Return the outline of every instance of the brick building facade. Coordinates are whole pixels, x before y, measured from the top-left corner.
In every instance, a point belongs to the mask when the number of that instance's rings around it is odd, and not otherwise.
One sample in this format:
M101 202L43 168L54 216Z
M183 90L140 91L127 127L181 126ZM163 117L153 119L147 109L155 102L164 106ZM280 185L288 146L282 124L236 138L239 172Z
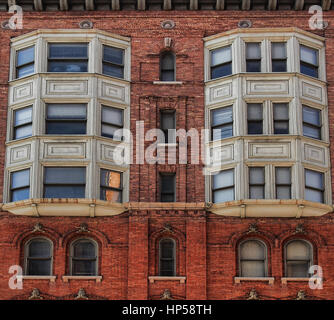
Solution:
M330 142L334 134L332 106L334 91L332 79L334 71L333 13L330 0L317 3L296 0L291 2L213 1L119 1L54 2L45 0L17 3L23 7L23 29L11 31L5 23L11 16L7 2L1 2L0 95L0 142L1 154L0 194L2 210L0 214L0 299L29 299L35 287L44 299L75 299L82 288L89 299L160 299L167 296L176 299L248 299L251 291L261 299L295 299L304 295L306 299L333 299L334 295L332 190L331 169L333 148ZM144 121L145 130L162 127L162 112L173 112L176 129L211 129L214 109L233 106L232 134L222 139L217 147L211 140L204 145L215 154L215 148L220 150L211 170L233 171L233 186L224 186L217 191L233 188L233 200L215 192L213 176L203 174L204 164L187 162L180 164L136 164L138 153L134 155L134 164L124 166L115 164L110 155L118 143L101 133L101 111L105 106L122 110L123 119L122 126L130 128L136 144L137 121ZM52 120L45 107L58 104L86 104L86 133L49 135L47 131ZM47 168L86 167L83 195L76 198L45 196L47 187L57 183L47 181ZM62 73L49 69L52 62L58 63L47 48L52 43L89 43L87 71ZM73 269L75 252L74 243L81 239L92 240L96 254L94 261L96 268L92 275L76 274ZM28 274L34 257L28 246L35 239L45 239L50 245L50 275ZM119 190L112 185L113 195L121 193L121 201L101 200L100 191L104 187L99 183L102 170L122 173ZM123 49L122 76L109 76L101 68L107 59L103 52L105 46ZM323 271L323 289L311 290L306 276L294 275L294 265L320 265ZM231 73L213 77L215 68L212 51L231 46ZM262 131L253 135L245 130L251 126L246 107L250 104L263 106ZM288 128L284 136L275 134L277 120L273 114L276 103L289 105ZM323 5L326 29L310 30L308 7L314 4ZM30 135L16 138L18 111L32 106ZM8 283L10 277L9 268L19 264L23 269L23 289L10 289ZM172 191L174 201L163 201L161 175L174 174L175 186ZM162 54L170 52L175 60L173 80L162 79ZM276 59L285 63L286 69L275 73L273 43L286 43L285 56ZM263 257L242 257L243 246L249 239L262 248ZM163 239L169 239L171 264L166 263L167 273L162 272L163 258L161 248ZM288 247L295 239L308 253L303 257L290 258ZM303 68L302 46L316 51L317 61L312 64L306 53L307 71ZM247 42L260 44L260 59L248 59ZM19 51L34 46L34 57L20 65ZM15 172L28 172L30 179L26 185L14 185ZM263 181L252 184L250 170L254 167L263 169ZM307 123L304 113L309 110L319 113L320 125ZM278 168L290 168L290 181L279 185ZM280 185L289 189L289 199L282 199L277 195ZM247 72L248 60L259 64L260 72ZM320 187L305 176L313 173L320 175ZM256 199L249 199L254 186L264 193ZM34 71L20 77L20 71L24 72L32 64ZM28 190L28 197L21 196L21 190ZM221 65L229 65L228 57ZM311 135L306 134L306 127L312 131ZM221 195L225 201L214 200ZM145 141L146 148L153 142Z

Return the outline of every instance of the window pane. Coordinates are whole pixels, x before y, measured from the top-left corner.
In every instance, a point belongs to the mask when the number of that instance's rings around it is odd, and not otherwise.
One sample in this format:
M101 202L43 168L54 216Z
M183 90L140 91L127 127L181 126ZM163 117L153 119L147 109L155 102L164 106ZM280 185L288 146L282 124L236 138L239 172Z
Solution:
M114 77L120 78L124 78L124 67L115 65L112 65L104 63L103 66L103 74L108 75Z
M161 202L174 202L175 200L174 194L161 194Z
M318 78L318 71L317 67L313 67L308 65L302 64L301 63L300 69L301 73L307 75L317 78Z
M103 106L102 109L102 122L106 122L112 124L118 125L119 126L123 126L123 110L121 109L111 107L107 107Z
M49 186L47 184L44 188L44 198L85 198L85 186L65 186L67 185L61 186Z
M92 242L88 241L77 241L73 246L73 256L76 258L94 258L96 257L95 246Z
M230 188L216 191L213 192L213 202L216 203L229 201L233 201L234 199L234 187Z
M175 129L175 112L161 112L161 129L164 130L171 129Z
M51 256L51 246L49 242L50 241L39 239L41 240L33 240L29 245L29 257L32 258L47 258Z
M33 46L31 47L19 50L17 53L17 66L20 66L29 63L34 62L34 55L35 47Z
M102 169L101 168L100 183L103 187L104 186L116 188L122 188L121 173L119 172Z
M305 191L305 199L311 201L322 203L324 202L324 196L323 191L319 191L311 189L306 188Z
M263 112L262 104L247 104L248 121L249 120L261 120L263 119L262 110Z
M260 43L247 43L246 46L246 58L249 59L261 59L261 52Z
M320 128L313 127L306 124L304 124L303 127L303 135L312 138L317 139L321 139L321 132Z
M217 189L226 187L233 186L234 184L234 171L233 169L231 170L226 170L222 171L217 174L213 175L213 189Z
M287 121L283 121L285 122L274 122L274 134L288 134L289 132L289 122Z
M279 199L291 199L291 187L289 186L276 186L276 198Z
M300 57L302 61L316 66L318 65L318 50L314 49L301 45L300 48Z
M265 249L264 245L260 242L255 240L250 240L243 242L240 247L240 251L241 259L246 260L264 260L265 258Z
M286 43L279 43L273 42L271 43L272 53L272 59L285 59L286 57Z
M94 261L78 261L72 260L72 275L96 275L96 262Z
M324 183L323 179L324 179L323 173L318 172L310 170L305 170L305 183L307 187L310 187L318 189L323 189L324 187Z
M47 107L47 115L48 119L86 119L86 105L84 104L49 104Z
M250 199L263 199L265 198L264 191L264 187L262 186L250 186L249 192L251 193L249 195Z
M88 52L87 50L88 46L86 43L78 44L58 44L52 43L54 44L49 44L49 58L80 58L84 59L88 57Z
M162 70L173 70L174 68L174 55L169 53L170 54L166 54L162 55L161 62L161 66Z
M11 196L11 201L18 201L22 200L29 199L30 190L29 186L28 188L21 189L12 191Z
M121 130L122 132L122 128L113 126L112 125L108 125L102 124L101 131L102 131L101 134L103 136L111 138L115 140L120 140L122 139L122 135L120 133L116 134L114 133L118 130Z
M16 126L24 124L29 123L32 121L32 107L28 107L20 109L19 109L15 111L14 116L14 125Z
M274 113L274 120L287 120L289 119L289 115L288 104L284 103L275 103L274 105L273 103Z
M228 46L214 50L211 51L211 66L213 66L221 64L228 62L232 60L231 51L231 46Z
M317 109L305 106L303 106L303 121L314 125L320 126L321 124L321 111Z
M162 260L160 262L160 275L163 276L174 276L174 262L172 261L166 260L168 261Z
M233 111L232 106L228 106L230 107L226 107L212 110L211 112L212 118L212 126L233 122Z
M51 273L51 260L28 260L28 266L27 271L28 275L50 275Z
M297 261L294 262L290 261L291 262L287 262L287 277L294 277L298 278L299 277L303 278L306 277L306 278L309 277L308 271L309 267L309 262Z
M11 176L11 189L18 188L26 186L29 186L30 182L30 169L26 169L26 170L17 171L12 173Z
M232 74L232 63L227 63L227 64L211 68L211 78L213 79L225 76Z
M228 125L219 126L213 129L212 135L212 139L215 140L217 140L230 137L233 136L233 124L226 124Z
M31 136L32 134L32 124L20 127L14 129L14 139L19 139Z
M111 189L101 188L100 193L100 199L102 200L116 202L122 202L122 191L110 190Z
M241 261L241 276L244 277L265 277L265 273L264 262L262 261Z
M253 184L264 184L265 182L264 172L264 168L262 167L252 167L254 168L249 168L249 173L250 183Z
M121 65L123 64L123 60L124 50L122 49L112 47L103 45L103 60L113 63Z
M291 182L291 169L286 167L278 167L274 170L276 170L276 184L290 184Z
M48 71L51 72L87 72L88 65L87 61L49 61L48 67Z
M295 240L287 244L286 250L287 260L310 260L311 258L311 250L310 246L307 242L298 240Z
M34 73L34 64L31 64L27 65L17 68L17 77L20 78L31 74Z
M164 193L174 193L175 189L175 175L161 175L161 192Z
M172 71L162 71L161 74L161 81L174 81L175 76L174 75L174 70Z
M286 60L273 60L272 63L272 72L286 72L287 70L287 65Z
M261 61L247 61L246 66L246 72L261 72Z
M161 258L165 258L174 259L174 243L172 240L166 239L160 241L160 256Z
M85 182L86 168L70 167L48 167L50 168L45 168L45 183L52 184L84 184Z
M46 133L49 134L64 134L62 135L71 134L86 134L86 123L85 121L81 122L71 122L67 121L63 122L62 121L52 122L48 121L46 127Z

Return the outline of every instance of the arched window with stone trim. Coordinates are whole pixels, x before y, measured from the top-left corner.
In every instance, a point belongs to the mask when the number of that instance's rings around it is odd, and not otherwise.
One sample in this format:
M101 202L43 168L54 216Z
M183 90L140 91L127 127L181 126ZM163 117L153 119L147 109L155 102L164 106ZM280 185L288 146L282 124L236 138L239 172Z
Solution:
M159 241L159 275L162 276L175 276L176 274L176 245L175 240L174 240L170 238L164 238Z

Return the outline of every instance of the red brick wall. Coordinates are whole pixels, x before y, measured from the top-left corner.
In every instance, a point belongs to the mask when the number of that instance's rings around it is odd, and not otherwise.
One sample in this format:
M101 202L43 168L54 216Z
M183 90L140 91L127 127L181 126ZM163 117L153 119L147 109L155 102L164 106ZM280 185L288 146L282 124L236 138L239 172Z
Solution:
M334 299L334 235L333 214L320 218L298 219L251 219L225 218L203 212L183 211L145 211L127 213L119 216L102 218L42 218L18 217L4 212L0 213L0 299L27 299L32 289L37 287L45 298L72 299L80 288L84 288L90 297L113 299L158 299L165 289L169 289L175 299L230 299L243 298L253 287L265 299L293 299L299 290L304 290L310 298ZM177 110L177 128L204 128L203 37L236 28L239 20L250 19L255 27L288 27L293 26L308 30L308 12L282 11L264 12L260 11L128 12L80 12L24 13L24 30L14 31L1 29L0 64L0 202L2 198L7 105L10 38L41 28L77 28L80 21L88 19L94 23L94 28L130 37L132 54L131 67L132 88L131 93L131 130L135 130L135 120L145 120L145 130L158 127L159 109L169 108ZM157 181L159 172L176 172L177 182L177 202L204 202L204 178L201 165L132 165L130 181L130 200L150 202L158 199L158 188ZM23 290L12 290L8 288L9 266L22 263L23 244L35 234L30 231L38 221L44 226L43 236L47 236L54 242L54 273L57 277L55 284L45 280L25 280ZM315 260L324 270L324 290L309 290L307 283L289 283L283 286L280 279L283 275L283 243L294 236L296 225L303 223L306 234L297 235L314 242ZM89 235L99 243L99 269L103 278L102 282L73 280L63 282L61 277L67 273L68 247L71 240L81 235L76 232L81 223L88 223ZM269 254L269 275L276 278L273 285L263 282L234 284L233 280L238 268L236 250L239 240L249 236L259 236L267 243ZM177 268L179 275L188 277L185 284L174 281L148 283L147 277L157 273L156 242L161 235L173 236L178 243ZM328 85L330 136L333 140L334 128L334 69L333 12L327 12L324 17L330 23L326 30L316 32L326 38L327 75ZM159 79L159 53L164 48L163 37L172 37L177 67L176 78L183 85L153 85L152 81ZM166 19L173 19L177 26L172 30L163 30L159 24ZM258 234L247 234L249 224L256 222L258 226ZM171 235L163 231L163 223L170 223L175 231ZM9 14L0 13L0 21L8 20Z

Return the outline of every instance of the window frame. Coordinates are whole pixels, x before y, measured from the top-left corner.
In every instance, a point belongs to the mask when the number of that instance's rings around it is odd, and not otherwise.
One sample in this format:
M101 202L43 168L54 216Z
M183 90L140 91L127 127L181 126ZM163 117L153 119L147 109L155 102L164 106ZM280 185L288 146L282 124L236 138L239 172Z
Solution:
M17 201L21 201L26 200L31 198L31 167L26 167L28 168L22 168L18 170L14 170L9 172L9 202L17 202L15 201L13 201L12 192L18 190L25 189L29 188L29 196L27 199L17 200ZM23 187L12 188L12 175L17 172L24 171L26 170L29 170L29 185L21 186Z
M103 134L103 129L102 131L103 125L111 127L117 127L117 131L119 129L124 129L125 127L125 110L121 108L104 104L103 103L99 105L101 106L100 113L100 120L101 118L100 125L100 133L101 137L103 137L111 139L116 141L120 141L124 140L124 136L121 137L121 139L115 139L115 136L111 137ZM122 124L120 127L120 125L104 121L103 120L103 110L104 108L108 109L113 109L120 110L122 113Z
M159 81L166 82L175 82L176 80L176 55L173 51L169 50L168 51L164 51L160 53L159 62ZM172 69L164 69L163 66L163 60L165 56L167 56L170 55L173 59L173 65ZM169 72L173 71L173 80L163 80L163 73L167 71L169 71Z
M12 80L18 80L32 75L36 73L36 64L35 66L36 60L36 43L32 43L32 44L25 46L27 47L17 48L15 51L15 64L14 79ZM18 63L18 55L19 51L27 49L33 47L34 47L34 58L32 62L29 62L19 66ZM21 77L18 76L18 69L23 67L26 66L33 64L34 69L32 73Z
M273 135L291 135L290 132L290 111L291 107L290 106L290 102L279 102L273 101L271 102L272 114L272 121L273 131ZM282 105L282 104L286 105L287 109L287 119L275 119L275 106L278 105ZM288 131L287 133L276 133L275 130L275 124L278 123L287 123Z
M210 140L213 141L217 141L225 139L230 139L228 138L234 137L235 130L234 125L234 120L235 122L234 115L234 104L232 103L233 104L229 104L222 106L220 106L216 108L213 108L209 109L209 113L210 129ZM231 108L232 112L232 120L229 122L221 124L213 125L213 113L217 110L222 109L224 108ZM212 130L218 129L224 127L228 127L226 126L231 126L232 128L232 135L227 137L220 137L220 139L215 140L213 139L214 135L214 131Z
M292 199L292 172L293 168L290 166L276 166L274 167L275 173L275 199L287 200ZM277 172L279 168L282 168L289 169L290 177L290 184L278 184L277 181ZM289 187L289 194L290 194L289 198L286 199L278 198L277 193L277 187Z
M271 62L270 60L271 66L271 72L276 73L284 73L288 72L288 41L270 41L270 46ZM276 43L284 43L285 45L285 58L273 58L273 44L275 44ZM285 71L273 71L273 67L274 63L272 63L277 61L284 61L285 63Z
M108 201L110 200L101 199L101 189L116 191L120 192L121 196L121 201L119 202L114 202L117 203L123 203L124 197L124 176L124 172L122 171L117 170L113 169L109 169L104 167L100 167L99 170L99 182L99 199L103 201ZM104 186L101 185L101 171L104 170L114 172L116 172L120 174L120 182L121 188L110 187Z
M251 199L266 199L266 167L264 166L248 166L248 198ZM251 170L255 168L258 169L262 169L263 177L263 182L262 184L258 183L252 183L251 185ZM251 188L254 187L262 187L263 191L263 198L252 198L251 195Z
M218 47L210 49L209 50L209 80L214 80L233 75L233 52L232 43L227 44L223 45L222 45ZM213 51L221 49L228 47L230 48L231 56L231 60L230 60L226 62L215 65L212 65L212 55ZM213 78L212 75L212 69L215 68L223 66L228 64L231 64L231 73L229 74L218 77Z
M322 201L316 203L321 203L325 204L326 202L326 190L325 183L326 185L325 176L325 172L323 172L305 167L304 170L304 199L308 201L317 202L313 200L307 200L306 197L306 190L309 189L317 192L321 192L322 197ZM322 177L322 183L323 181L322 188L320 189L310 186L307 186L306 183L306 172L309 171L317 173L321 175Z
M160 130L163 132L164 136L164 140L160 142L163 144L175 144L176 142L176 110L174 109L161 109L159 113L160 126ZM163 128L163 115L166 114L173 114L173 116L174 128L164 129ZM173 130L175 131L174 134L173 141L169 142L168 137L169 139L169 134L168 136L169 130Z
M172 202L176 202L176 188L177 190L176 182L177 184L176 177L177 179L176 174L175 172L159 172L159 201L162 202L170 202L172 201L162 201L163 197L163 195L173 195L173 200ZM163 192L162 185L162 178L165 176L173 176L173 193L169 192Z
M168 237L164 237L160 239L158 243L159 256L158 271L159 276L174 277L177 275L177 266L176 268L177 262L176 254L177 250L177 243L175 240L175 239ZM162 258L162 256L161 243L166 240L170 240L173 244L173 258ZM167 275L169 276L163 275L162 274L161 265L161 261L162 259L170 261L170 260L173 261L173 275Z
M312 107L306 104L302 104L301 113L302 111L302 135L305 137L313 139L320 141L323 140L323 129L322 129L324 124L323 117L323 110L312 106ZM320 125L317 125L313 123L307 122L305 122L304 117L304 108L307 108L312 109L318 111L319 115ZM310 136L304 134L304 125L305 125L312 128L317 130L319 133L319 138L310 137Z
M233 167L234 168L227 168L219 170L216 174L220 174L223 171L232 171L233 173L233 185L230 185L228 186L215 189L213 188L214 180L214 176L211 176L211 201L214 203L225 203L223 202L214 202L215 198L214 196L215 192L222 190L232 189L233 187L233 200L227 200L230 201L235 201L236 196L236 192L235 188L236 184L235 170L237 170Z
M33 117L34 105L33 103L28 105L21 107L23 106L17 107L19 108L12 109L12 124L11 129L12 129L10 140L14 141L31 137L33 136ZM20 125L15 125L16 113L16 112L26 108L31 108L31 121ZM19 138L17 138L15 137L16 131L16 129L30 125L31 123L31 135Z
M262 71L262 43L259 38L259 41L249 41L245 42L245 54L246 72L249 73L261 73ZM248 44L258 44L259 48L260 56L261 57L256 59L252 58L247 58L247 48ZM259 62L260 66L260 71L248 71L248 62Z
M126 49L110 45L103 43L101 43L102 49L102 55L101 59L102 63L102 74L106 76L115 78L120 79L125 79L125 53ZM122 58L123 62L124 63L120 64L113 62L108 61L104 59L104 47L109 47L123 51ZM120 77L109 75L103 72L105 63L106 64L112 66L122 67L122 71L123 77Z
M299 69L300 73L306 76L308 76L315 79L320 79L320 73L319 75L320 67L320 52L319 48L315 48L311 46L301 43L299 43ZM315 65L312 64L303 60L302 61L301 49L302 51L301 47L305 47L313 50L316 51L317 64ZM311 68L315 70L316 72L316 76L310 75L302 72L302 65L306 65L306 66Z
M265 119L264 115L265 109L265 102L249 102L245 101L246 105L246 115L247 131L247 135L253 136L258 135L264 135L265 123ZM252 119L250 121L249 116L249 112L248 112L250 104L251 105L260 105L261 107L262 118L256 120ZM261 123L261 133L249 133L249 123L255 123L253 124L260 123Z

